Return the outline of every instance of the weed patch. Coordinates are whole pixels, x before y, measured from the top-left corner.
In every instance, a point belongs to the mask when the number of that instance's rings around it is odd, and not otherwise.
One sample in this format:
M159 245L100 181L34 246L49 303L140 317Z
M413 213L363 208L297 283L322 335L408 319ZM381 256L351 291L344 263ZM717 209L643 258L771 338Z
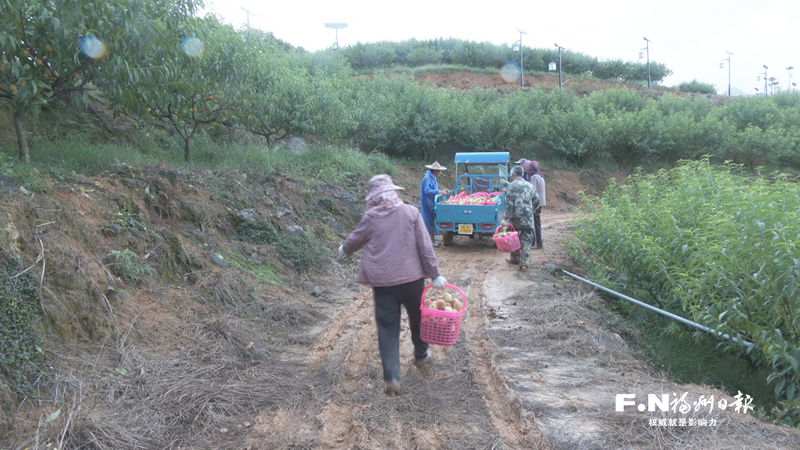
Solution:
M268 245L275 244L277 240L277 234L275 228L271 223L263 221L254 223L246 222L241 223L234 234L234 239L247 242L264 245Z
M300 236L293 234L283 234L278 236L277 243L277 252L283 258L291 262L298 271L303 272L310 272L320 263L320 259L319 255L325 251L324 246L311 236Z
M324 221L336 219L333 213L333 201L328 198L319 198L313 203L304 207L303 213L306 217Z
M114 223L120 226L124 229L130 231L147 232L147 228L140 213L134 213L124 210L116 212Z
M137 254L128 248L121 251L113 250L108 255L112 262L111 263L113 270L116 274L130 284L137 284L150 276L153 272L153 268L145 263L140 262ZM146 259L148 255L141 259Z
M238 268L250 274L259 281L266 282L273 284L281 284L281 280L278 274L276 274L268 264L259 263L252 261L237 253L232 253L227 256L226 261L233 266Z
M8 379L11 388L21 397L33 394L33 388L29 375L43 370L44 366L40 340L33 328L34 323L40 319L39 305L38 280L36 275L30 271L17 276L20 269L17 263L9 261L2 266L2 278L0 278L0 374Z

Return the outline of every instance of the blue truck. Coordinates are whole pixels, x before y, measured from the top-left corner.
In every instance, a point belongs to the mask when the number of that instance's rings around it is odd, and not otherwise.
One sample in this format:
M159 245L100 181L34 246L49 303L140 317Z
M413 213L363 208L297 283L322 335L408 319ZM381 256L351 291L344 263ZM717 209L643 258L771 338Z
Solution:
M503 188L508 185L509 152L464 152L455 154L455 166L454 170L455 184L454 189L445 195L439 194L434 199L434 221L436 229L443 235L443 245L452 246L454 236L459 235L475 238L491 237L505 215L506 200ZM492 200L494 204L481 204L474 198L482 196ZM457 203L464 201L462 196L471 196L473 203Z

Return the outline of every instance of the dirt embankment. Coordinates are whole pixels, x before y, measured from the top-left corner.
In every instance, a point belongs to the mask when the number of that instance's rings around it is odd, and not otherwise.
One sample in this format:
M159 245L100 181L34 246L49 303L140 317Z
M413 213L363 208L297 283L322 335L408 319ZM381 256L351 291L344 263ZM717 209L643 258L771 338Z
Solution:
M647 90L646 84L594 79L567 75L562 77L561 88L576 95L584 96L596 91L612 88L623 88L637 90L654 97L661 97L667 94L690 98L701 97L706 98L716 105L722 104L730 100L728 96L712 94L695 94L681 92L675 89L659 86L651 86L651 90ZM426 72L414 75L416 81L439 87L469 90L474 88L489 89L499 89L510 92L521 88L519 78L513 79L506 79L499 73L491 74L471 72L456 72L444 74ZM559 75L540 74L536 75L524 74L524 89L539 88L545 91L551 91L559 88Z
M698 408L690 413L638 412L634 406L616 413L615 394L686 394L690 403L702 395L734 401L728 394L701 386L677 385L658 375L606 324L618 320L593 291L561 275L555 266L579 273L562 243L572 237L570 221L578 213L572 200L582 190L597 194L611 175L624 180L624 173L544 171L548 187L548 206L542 214L546 250L532 253L533 269L521 274L485 239L456 238L453 246L435 250L444 276L466 293L466 311L457 343L450 347L434 346L432 364L420 371L413 366L408 328L403 326L401 343L402 387L398 397L384 395L370 290L354 282L359 258L336 260L333 253L341 235L353 229L363 209L366 177L354 177L347 185L307 187L303 181L275 174L248 177L238 172L190 174L155 168L64 180L44 195L0 194L0 244L7 253L16 253L43 278L41 305L46 315L39 332L46 333L45 355L53 370L41 386L39 399L25 401L18 410L3 410L15 422L2 441L2 448L88 448L411 449L800 448L800 431L760 423L747 414ZM311 233L328 246L314 255L324 272L313 276L298 269L290 253L279 254L277 244L242 241L235 230L248 216L273 225L279 234ZM137 260L158 270L148 283L125 283L106 258L110 251L127 249L147 258ZM394 180L407 188L402 197L415 204L421 169L400 167ZM142 212L144 231L115 225L118 211ZM452 185L446 174L440 184Z

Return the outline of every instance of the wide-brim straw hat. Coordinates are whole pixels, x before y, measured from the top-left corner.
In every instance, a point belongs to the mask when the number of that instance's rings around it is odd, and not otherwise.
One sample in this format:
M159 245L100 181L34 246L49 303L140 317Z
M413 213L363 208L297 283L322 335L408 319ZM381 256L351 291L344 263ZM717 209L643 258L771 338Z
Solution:
M438 161L433 162L435 163L428 165L423 166L431 170L443 171L441 170L447 170L447 168L439 164Z
M374 176L368 181L369 192L366 198L367 201L389 190L405 190L405 188L393 184L391 177L388 175L383 174Z

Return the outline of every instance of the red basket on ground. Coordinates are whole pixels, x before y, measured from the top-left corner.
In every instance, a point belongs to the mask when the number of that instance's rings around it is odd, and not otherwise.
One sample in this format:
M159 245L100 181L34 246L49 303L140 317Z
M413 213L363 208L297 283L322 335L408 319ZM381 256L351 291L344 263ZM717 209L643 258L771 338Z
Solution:
M466 309L466 299L463 291L454 285L446 284L445 287L453 289L457 291L461 297L462 308L459 312L451 311L443 311L435 309L425 308L424 303L426 293L433 285L428 285L423 292L420 305L421 315L420 338L425 342L445 346L452 346L457 340L460 331L461 319Z
M510 253L514 251L519 250L521 246L519 239L519 233L515 231L513 225L509 224L508 225L513 232L509 236L503 237L498 237L497 234L498 230L502 227L498 226L494 234L493 239L495 242L499 251L503 253Z

